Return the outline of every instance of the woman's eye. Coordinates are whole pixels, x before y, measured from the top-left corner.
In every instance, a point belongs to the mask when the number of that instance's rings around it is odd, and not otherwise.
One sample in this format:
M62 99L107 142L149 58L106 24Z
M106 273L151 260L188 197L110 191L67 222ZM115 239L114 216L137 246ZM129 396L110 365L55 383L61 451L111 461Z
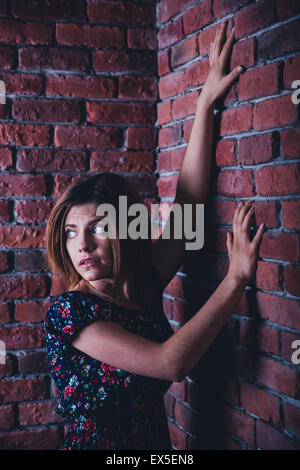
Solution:
M70 238L68 235L69 232L74 232L71 230L67 230L65 231L67 238Z
M103 233L105 232L105 228L104 225L97 225L93 227L93 229L97 228L98 230L99 228L98 233Z

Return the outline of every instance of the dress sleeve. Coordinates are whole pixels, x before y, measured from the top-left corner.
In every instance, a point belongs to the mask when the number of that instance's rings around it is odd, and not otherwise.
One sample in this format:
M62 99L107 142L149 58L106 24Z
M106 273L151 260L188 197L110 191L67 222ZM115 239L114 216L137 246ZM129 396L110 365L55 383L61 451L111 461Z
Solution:
M72 342L82 329L86 326L98 320L107 320L111 318L111 310L108 305L105 307L99 303L95 304L87 303L84 299L68 294L69 295L63 294L52 300L51 304L46 314L45 324L49 333L52 333L58 340L62 340L66 342Z

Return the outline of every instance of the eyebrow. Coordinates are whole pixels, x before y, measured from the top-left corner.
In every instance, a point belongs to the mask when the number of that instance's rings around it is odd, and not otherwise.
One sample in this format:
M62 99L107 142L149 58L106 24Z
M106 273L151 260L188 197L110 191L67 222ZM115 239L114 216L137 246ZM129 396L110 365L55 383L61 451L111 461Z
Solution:
M102 219L102 218L106 216L99 216L91 220L88 224L89 225L90 225L96 221L98 221ZM66 224L64 227L64 228L69 227L77 227L77 225L75 224Z

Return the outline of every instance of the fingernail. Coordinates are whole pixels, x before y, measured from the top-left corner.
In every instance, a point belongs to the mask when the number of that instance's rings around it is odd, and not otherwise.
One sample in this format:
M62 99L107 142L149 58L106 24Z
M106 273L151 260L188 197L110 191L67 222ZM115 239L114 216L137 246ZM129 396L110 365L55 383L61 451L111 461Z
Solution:
M240 65L237 69L237 70L239 73L243 71L242 65L241 67Z

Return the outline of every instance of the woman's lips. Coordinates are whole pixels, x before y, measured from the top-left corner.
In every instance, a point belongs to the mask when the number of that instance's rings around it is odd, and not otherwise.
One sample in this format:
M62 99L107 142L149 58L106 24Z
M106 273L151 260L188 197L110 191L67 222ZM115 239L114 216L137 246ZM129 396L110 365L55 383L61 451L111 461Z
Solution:
M96 265L98 261L94 260L96 261L86 262L81 264L80 266L86 268L88 268Z

